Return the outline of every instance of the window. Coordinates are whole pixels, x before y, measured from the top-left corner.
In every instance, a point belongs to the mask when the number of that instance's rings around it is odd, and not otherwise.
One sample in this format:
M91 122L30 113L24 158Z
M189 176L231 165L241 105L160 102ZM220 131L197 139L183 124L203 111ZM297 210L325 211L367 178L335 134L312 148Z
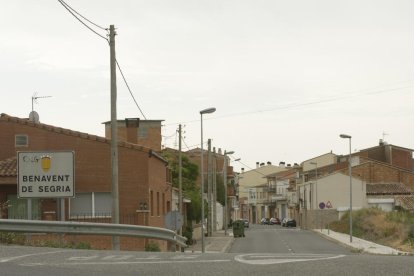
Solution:
M154 204L153 195L153 191L150 191L150 208L151 216L154 216Z
M73 217L79 216L88 217L106 217L111 216L112 206L112 197L111 193L107 192L94 192L90 193L77 193L75 198L70 199L70 216Z
M157 192L157 203L156 201L157 207L157 216L160 216L160 199L159 192Z
M19 134L15 135L15 146L18 147L27 147L28 145L28 136L26 135Z
M161 201L162 207L162 215L165 215L165 195L166 194L162 193L162 203Z
M8 218L11 219L27 219L27 204L28 200L26 199L22 199L18 198L16 194L10 194L6 197L9 202L7 212L8 210ZM31 200L32 204L32 219L36 220L41 219L40 216L40 208L39 199L33 199Z

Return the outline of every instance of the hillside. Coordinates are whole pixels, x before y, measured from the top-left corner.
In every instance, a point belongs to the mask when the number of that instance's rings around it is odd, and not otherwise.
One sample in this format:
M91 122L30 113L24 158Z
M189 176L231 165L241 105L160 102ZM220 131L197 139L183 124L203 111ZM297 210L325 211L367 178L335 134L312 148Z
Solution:
M374 208L369 208L356 211L353 212L353 236L380 244L392 247L396 249L408 252L414 252L414 214L403 211L385 212L380 209ZM335 231L349 234L349 214L346 214L338 221L331 224L330 228Z

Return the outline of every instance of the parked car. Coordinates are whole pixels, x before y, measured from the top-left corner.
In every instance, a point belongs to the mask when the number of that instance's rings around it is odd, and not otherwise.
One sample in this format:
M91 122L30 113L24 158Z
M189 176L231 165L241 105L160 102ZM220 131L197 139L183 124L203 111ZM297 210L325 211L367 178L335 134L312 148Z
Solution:
M260 224L264 225L268 225L270 220L267 218L262 218Z
M278 218L271 218L269 222L270 225L275 225L276 224L280 225L281 223L280 219Z
M282 221L281 225L285 227L296 227L296 220L289 218L284 218Z
M286 227L296 227L296 220L292 219L288 219L286 223Z
M244 221L244 226L245 228L249 228L249 223L248 219L242 219L243 223Z

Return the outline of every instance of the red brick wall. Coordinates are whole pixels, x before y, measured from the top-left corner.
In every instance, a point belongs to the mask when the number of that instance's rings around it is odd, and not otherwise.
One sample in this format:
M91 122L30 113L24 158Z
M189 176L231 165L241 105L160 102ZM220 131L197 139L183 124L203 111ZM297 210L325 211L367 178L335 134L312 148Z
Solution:
M33 124L23 124L0 120L0 160L15 156L17 150L26 151L57 151L66 150L75 152L75 192L111 192L112 188L111 181L111 170L110 143L99 137L91 136L92 140L85 134L77 133L75 137L71 131L61 130L61 133L33 126ZM139 208L139 202L145 202L149 205L149 191L152 190L160 193L160 201L164 198L164 202L160 203L160 212L167 210L166 203L171 197L171 192L166 182L166 164L155 156L150 157L149 152L122 146L118 150L119 156L118 173L120 216L132 215L143 216L136 212ZM15 149L15 134L28 134L29 147ZM148 225L163 227L164 223L163 212L160 216L147 218ZM42 200L46 203L42 207L42 211L56 211L56 201L52 200ZM5 185L0 185L0 201L6 194ZM12 193L18 193L15 185ZM128 241L121 244L131 246ZM139 241L136 245L142 245ZM143 222L143 218L138 218Z
M368 162L361 165L352 168L352 175L360 177L368 183L379 183L386 182L403 183L410 187L414 190L414 174L397 168L386 165L380 164L373 162Z
M392 161L393 165L404 168L410 170L412 170L413 169L412 164L412 153L409 151L404 150L393 147L392 147L391 151Z

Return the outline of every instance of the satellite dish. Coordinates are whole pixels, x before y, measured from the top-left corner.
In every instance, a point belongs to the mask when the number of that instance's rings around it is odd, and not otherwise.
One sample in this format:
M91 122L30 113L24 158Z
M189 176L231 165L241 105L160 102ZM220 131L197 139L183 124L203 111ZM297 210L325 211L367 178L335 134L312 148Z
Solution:
M35 123L39 123L39 114L35 111L31 111L29 115L29 121L31 121Z

